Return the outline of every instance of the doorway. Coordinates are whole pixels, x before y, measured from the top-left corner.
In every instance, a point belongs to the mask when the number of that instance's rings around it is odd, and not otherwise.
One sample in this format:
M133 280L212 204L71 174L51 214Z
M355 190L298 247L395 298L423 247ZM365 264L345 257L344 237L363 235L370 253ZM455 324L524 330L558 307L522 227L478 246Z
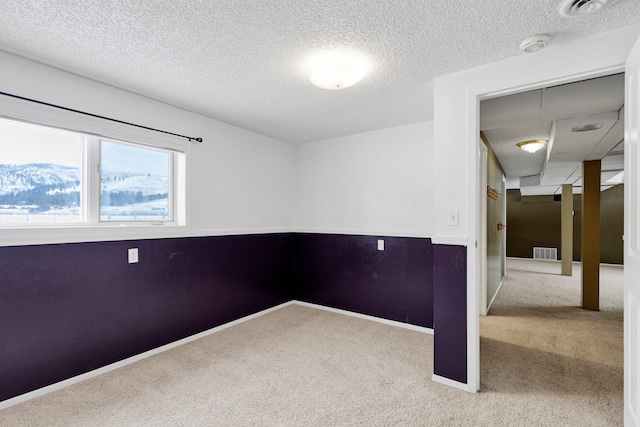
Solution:
M637 27L610 32L591 39L590 49L579 49L572 44L538 52L535 57L518 57L477 68L471 71L444 76L436 80L434 87L438 114L434 122L434 139L441 142L434 146L435 163L434 174L443 184L434 188L434 243L466 246L466 292L449 301L435 301L440 310L454 309L459 304L466 302L466 382L460 386L471 392L479 390L479 341L478 337L480 288L478 280L477 247L474 243L480 237L475 221L478 214L476 151L479 139L479 102L482 100L580 80L604 76L624 71L625 62L638 36ZM446 221L448 208L465 207L463 219L458 228L451 228ZM459 168L461 161L465 165L464 169Z

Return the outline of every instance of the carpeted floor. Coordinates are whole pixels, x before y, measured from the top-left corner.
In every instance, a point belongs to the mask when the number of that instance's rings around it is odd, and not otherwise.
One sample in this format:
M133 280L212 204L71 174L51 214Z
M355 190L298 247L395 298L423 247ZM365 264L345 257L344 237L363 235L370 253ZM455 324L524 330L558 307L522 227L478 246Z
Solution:
M587 312L578 308L580 296L579 277L565 278L550 274L559 264L508 260L509 273L489 316L481 320L482 391L474 395L432 382L433 336L299 305L292 305L112 372L0 411L0 426L133 426L137 425L286 426L391 426L521 426L544 425L607 426L622 425L622 268L602 267L602 312Z
M487 317L481 318L481 388L484 393L512 393L523 400L536 399L536 409L523 405L524 418L520 425L526 425L530 412L546 406L550 424L556 419L558 425L595 425L610 426L623 425L623 266L602 265L600 275L600 312L581 310L581 270L579 262L573 264L573 277L560 276L560 263L515 259L507 259L508 270L501 289Z

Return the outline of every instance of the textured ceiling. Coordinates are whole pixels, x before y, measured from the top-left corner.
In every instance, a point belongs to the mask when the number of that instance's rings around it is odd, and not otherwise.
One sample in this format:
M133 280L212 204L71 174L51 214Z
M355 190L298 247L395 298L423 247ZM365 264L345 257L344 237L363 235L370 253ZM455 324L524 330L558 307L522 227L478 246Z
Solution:
M202 0L3 0L0 16L0 49L30 58L176 105L289 143L302 143L430 119L433 115L432 78L521 54L517 47L522 39L537 33L549 33L552 46L638 23L640 1L622 0L609 9L592 16L570 19L558 15L559 0L521 0L474 2L455 0L440 2L432 0L301 0L206 1ZM336 49L357 51L371 59L372 72L358 85L341 91L326 91L310 85L305 62L316 52Z

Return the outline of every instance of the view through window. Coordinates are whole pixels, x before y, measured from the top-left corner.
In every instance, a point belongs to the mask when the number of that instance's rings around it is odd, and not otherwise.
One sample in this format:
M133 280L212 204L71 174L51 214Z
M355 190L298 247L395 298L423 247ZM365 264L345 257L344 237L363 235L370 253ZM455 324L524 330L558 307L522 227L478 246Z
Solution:
M82 193L83 135L75 133L3 119L0 123L0 224L11 223L33 224L46 223L66 223L82 221L81 198Z
M0 123L0 226L20 226L68 224L94 224L114 222L174 222L174 164L179 153L149 146L102 138L92 135L1 118ZM89 206L90 200L95 200L97 206Z
M100 217L102 221L166 221L170 218L169 185L170 157L168 152L154 150L103 140L101 144L100 181Z

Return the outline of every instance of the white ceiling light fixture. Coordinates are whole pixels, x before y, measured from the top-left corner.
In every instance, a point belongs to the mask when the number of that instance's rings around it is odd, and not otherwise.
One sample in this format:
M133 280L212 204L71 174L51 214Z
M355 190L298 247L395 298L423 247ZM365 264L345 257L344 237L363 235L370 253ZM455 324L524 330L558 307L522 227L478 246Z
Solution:
M527 53L533 53L543 49L547 46L550 40L549 36L545 34L540 34L532 36L526 39L521 42L519 47L522 52Z
M364 77L366 70L358 65L353 63L338 62L326 64L318 68L311 76L311 81L314 85L324 89L337 90L347 88L357 83Z
M358 54L348 52L348 53L329 52L327 53L319 54L312 59L309 64L311 82L316 86L324 89L333 90L338 90L350 87L362 80L369 70L369 65L368 61Z
M612 5L618 1L616 0L564 0L559 7L559 15L566 17L577 17L592 14Z
M549 141L545 140L539 139L537 140L531 140L519 142L517 145L519 147L523 150L527 152L532 154L538 151L544 147L547 143Z

